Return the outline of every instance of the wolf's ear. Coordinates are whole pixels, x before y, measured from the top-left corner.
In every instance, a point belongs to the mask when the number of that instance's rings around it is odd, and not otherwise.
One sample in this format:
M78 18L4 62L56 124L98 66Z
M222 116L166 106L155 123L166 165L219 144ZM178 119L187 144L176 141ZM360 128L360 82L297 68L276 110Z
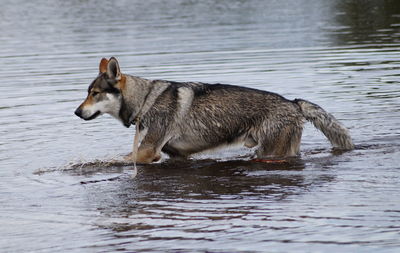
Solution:
M119 66L119 64L116 58L113 57L112 56L108 62L107 66L107 70L106 72L107 74L110 79L119 80L121 79L121 74Z
M107 66L109 61L105 58L102 58L99 65L99 73L105 73L107 70Z

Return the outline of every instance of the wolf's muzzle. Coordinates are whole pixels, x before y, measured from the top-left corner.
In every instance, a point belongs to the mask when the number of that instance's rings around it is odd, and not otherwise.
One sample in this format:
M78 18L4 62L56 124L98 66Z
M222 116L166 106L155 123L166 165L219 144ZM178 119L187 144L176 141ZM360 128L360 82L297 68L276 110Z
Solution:
M101 113L102 112L98 111L93 114L89 117L85 117L83 114L83 112L81 108L79 106L79 108L75 110L75 114L79 117L87 121L90 120L94 119L100 115Z
M78 107L75 111L75 115L76 115L81 118L82 118L82 111L80 107Z

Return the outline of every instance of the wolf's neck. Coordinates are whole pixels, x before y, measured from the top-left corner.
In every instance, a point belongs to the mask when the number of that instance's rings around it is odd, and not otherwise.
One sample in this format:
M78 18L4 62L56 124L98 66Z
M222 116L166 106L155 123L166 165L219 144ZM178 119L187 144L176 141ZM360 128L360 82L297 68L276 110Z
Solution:
M167 82L159 81L154 81L128 75L126 75L126 80L125 89L122 90L122 104L120 112L120 117L124 124L127 128L134 120L145 115L150 109L153 105L157 98L167 89L169 85Z

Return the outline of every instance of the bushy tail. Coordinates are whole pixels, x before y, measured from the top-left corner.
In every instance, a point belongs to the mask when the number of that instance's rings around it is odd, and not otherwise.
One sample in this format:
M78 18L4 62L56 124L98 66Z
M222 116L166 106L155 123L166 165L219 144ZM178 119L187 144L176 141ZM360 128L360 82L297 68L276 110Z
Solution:
M298 99L293 100L298 104L305 118L309 121L326 136L333 146L333 147L345 150L350 150L354 148L354 145L350 136L347 129L342 125L339 122L333 115L327 112L319 106L306 100Z

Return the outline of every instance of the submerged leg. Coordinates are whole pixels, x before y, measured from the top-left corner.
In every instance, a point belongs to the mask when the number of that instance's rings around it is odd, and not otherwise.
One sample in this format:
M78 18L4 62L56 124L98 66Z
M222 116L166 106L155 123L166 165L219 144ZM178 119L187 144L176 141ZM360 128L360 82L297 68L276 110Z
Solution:
M256 153L258 158L269 157L291 157L299 155L302 130L302 128L295 124L285 126L283 129L278 130L276 134L270 133L264 137L259 148L257 149Z
M158 161L161 159L161 150L162 146L165 142L166 137L164 132L156 131L153 129L145 129L145 131L141 131L137 138L135 138L134 145L134 152L128 155L125 159L134 161L135 159L134 153L137 148L136 160L137 163L150 163ZM137 147L139 140L142 140L139 147Z
M244 146L248 148L252 148L256 146L257 145L258 145L257 141L251 136L253 135L248 135L245 140L244 145Z
M158 153L157 150L155 147L149 146L146 145L146 146L141 145L138 150L137 158L137 162L140 163L150 163L158 161L161 159L161 155L159 151Z

